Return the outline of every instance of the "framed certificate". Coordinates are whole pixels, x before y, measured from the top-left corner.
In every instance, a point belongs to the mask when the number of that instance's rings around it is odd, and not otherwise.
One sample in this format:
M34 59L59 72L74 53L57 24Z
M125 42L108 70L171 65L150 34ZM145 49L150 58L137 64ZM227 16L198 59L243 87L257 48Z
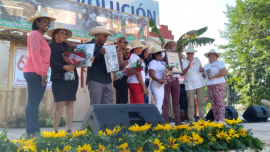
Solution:
M77 50L83 49L84 52L85 50L86 55L85 60L78 65L77 67L91 67L92 65L92 63L90 59L92 58L94 54L95 44L79 44L81 45L77 45Z
M180 53L176 51L166 51L167 63L170 66L174 66L173 71L174 74L182 74L183 72L182 64L180 58L181 60L180 55Z
M108 46L103 46L106 50L106 54L104 55L107 71L108 73L111 72L119 70L119 64L117 55L116 46L114 45L106 45Z

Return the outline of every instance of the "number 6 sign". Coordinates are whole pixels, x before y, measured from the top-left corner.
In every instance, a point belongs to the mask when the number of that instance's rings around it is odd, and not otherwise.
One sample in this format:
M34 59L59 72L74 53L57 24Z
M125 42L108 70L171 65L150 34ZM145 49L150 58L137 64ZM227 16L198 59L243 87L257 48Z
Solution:
M27 85L25 78L24 80L23 71L23 67L25 62L27 58L27 48L25 47L15 47L14 65L13 72L13 87L26 87ZM51 70L49 67L48 74L48 80L47 89L51 89L51 85L50 78L51 74Z

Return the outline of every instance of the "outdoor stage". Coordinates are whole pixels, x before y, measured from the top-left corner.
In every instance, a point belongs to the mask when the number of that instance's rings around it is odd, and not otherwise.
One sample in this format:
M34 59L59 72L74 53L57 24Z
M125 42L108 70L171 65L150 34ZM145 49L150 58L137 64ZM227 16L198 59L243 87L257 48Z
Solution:
M238 117L244 121L244 122L243 122L239 124L244 125L245 130L252 129L252 131L255 137L259 138L261 141L265 142L266 146L266 150L262 151L265 152L270 152L270 119L269 117L268 121L264 122L253 123L245 122L244 119L240 116ZM19 139L20 136L24 133L25 133L25 129L17 129L11 128L6 130L8 130L8 137L10 140ZM82 122L73 122L72 127L72 131L75 131L76 129L80 129ZM41 128L41 131L45 130L49 131L53 131L53 128ZM65 127L60 127L59 130L61 129L65 129ZM248 152L254 152L251 150L249 151L245 151ZM0 128L0 131L4 130L2 129L4 128ZM174 123L171 123L172 126L174 126ZM186 123L188 122L183 122Z

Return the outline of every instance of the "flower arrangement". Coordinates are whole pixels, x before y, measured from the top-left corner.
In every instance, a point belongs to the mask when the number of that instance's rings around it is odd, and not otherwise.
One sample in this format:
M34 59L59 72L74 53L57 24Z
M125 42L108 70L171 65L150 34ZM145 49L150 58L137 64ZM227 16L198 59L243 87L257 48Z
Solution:
M174 67L176 66L172 66L168 65L167 64L166 69L163 75L163 79L165 80L165 84L169 84L168 83L174 80L173 72L172 72ZM158 84L159 87L163 86L164 84Z
M121 71L119 71L115 72L115 75L114 80L123 79L121 78L125 75L129 77L135 75L139 72L143 70L144 69L143 62L142 60L138 59L139 60L134 60L130 63Z
M80 131L77 131L69 135L63 130L57 133L53 132L44 131L37 135L37 137L33 139L26 139L24 136L17 140L11 141L7 140L7 132L5 129L0 135L0 147L1 151L17 151L21 152L25 151L36 152L34 151L43 152L76 152L74 151L83 152L85 151L90 152L95 152L99 151L106 152L134 152L132 151L141 152L160 152L165 151L169 152L182 151L226 151L234 149L241 151L245 151L249 147L257 152L263 150L264 143L252 135L251 130L244 130L243 126L238 124L241 120L237 119L238 120L226 120L226 125L221 123L219 124L207 121L199 120L193 127L189 127L188 124L173 126L173 127L168 124L153 126L147 123L141 126L136 124L128 127L129 132L125 133L120 133L123 128L117 126L112 129L106 129L105 131L101 131L97 134L91 133L91 128Z
M68 65L73 65L77 66L78 65L85 60L86 52L85 53L84 48L81 48L77 50L72 51L69 47L68 47L66 51L63 53L63 57L65 61ZM64 80L68 81L71 80L75 80L75 77L74 72L70 72L69 71L65 72L64 76Z

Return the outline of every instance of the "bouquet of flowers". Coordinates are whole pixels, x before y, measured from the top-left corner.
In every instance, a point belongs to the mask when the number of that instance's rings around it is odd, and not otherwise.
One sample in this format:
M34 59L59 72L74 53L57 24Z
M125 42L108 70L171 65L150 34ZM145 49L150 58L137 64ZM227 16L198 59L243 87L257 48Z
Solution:
M114 81L120 79L122 79L124 75L128 76L129 77L135 75L139 72L141 72L144 68L143 63L142 65L143 61L139 59L138 60L134 60L130 63L121 71L119 71L115 72L114 77L115 75L114 80Z
M165 80L165 84L169 84L168 83L174 80L173 72L172 71L175 66L172 66L168 65L167 64L166 69L163 75L163 79ZM164 84L158 84L159 86L160 87L164 85Z
M85 53L83 49L76 50L72 51L70 48L66 48L68 49L63 53L63 57L66 62L68 65L72 65L76 66L80 64L80 62L84 61L85 59ZM68 81L73 80L75 80L75 77L74 72L70 72L69 71L65 72L64 76L64 80Z

